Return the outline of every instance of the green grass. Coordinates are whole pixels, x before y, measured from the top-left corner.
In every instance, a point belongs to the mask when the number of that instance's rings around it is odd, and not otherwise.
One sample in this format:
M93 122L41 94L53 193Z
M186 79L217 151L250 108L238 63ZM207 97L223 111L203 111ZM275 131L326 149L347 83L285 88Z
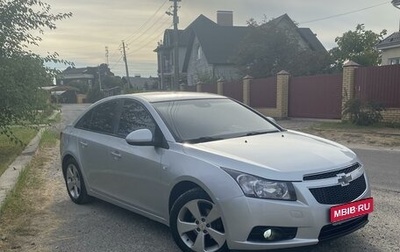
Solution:
M26 146L33 138L39 130L27 127L15 127L11 129L16 137L22 141L22 144L16 143L5 136L0 134L0 177L6 169L23 150Z
M353 124L349 122L320 122L322 123L318 123L315 127L314 125L313 128L325 129L329 129L350 130L372 131L383 128L400 128L400 125L394 124L383 123L379 123L368 126L361 126Z
M31 171L30 167L37 161L30 163L20 174L17 183L10 194L6 198L0 212L2 215L6 211L16 216L20 215L21 213L26 212L29 208L31 204L26 204L21 200L22 192L24 187L31 187L38 184L36 176L31 176Z
M57 109L58 111L58 107L54 106L54 109L53 107L50 109L44 110L39 113L37 117L37 122L40 124L51 124L57 122L59 122L61 119L61 115L59 112L54 118L50 118Z
M49 147L54 146L59 138L59 133L54 130L48 129L44 131L41 138L40 145L41 148L45 148Z
M0 210L0 223L3 223L0 227L0 234L7 234L7 236L30 236L35 234L35 230L30 229L29 223L31 219L31 215L35 213L35 205L37 206L38 199L34 198L44 185L43 175L40 170L50 158L43 149L55 147L57 143L58 135L55 131L49 130L44 130L39 147L43 151L39 151L37 155L34 156L32 160L20 174L17 182L14 188L7 196ZM0 251L2 247L1 240L0 242Z
M22 144L20 143L16 143L8 138L4 135L0 134L0 177L7 168L19 154L23 151L26 146L38 132L38 130L30 127L22 127L16 126L12 128L12 132L17 139L21 140ZM56 123L61 121L61 114L59 113L53 118L49 118L53 113L52 109L43 111L39 117L39 122L42 124L51 124ZM52 133L48 133L47 134L45 130L45 135L42 141L46 141L47 135ZM54 108L57 109L57 107Z

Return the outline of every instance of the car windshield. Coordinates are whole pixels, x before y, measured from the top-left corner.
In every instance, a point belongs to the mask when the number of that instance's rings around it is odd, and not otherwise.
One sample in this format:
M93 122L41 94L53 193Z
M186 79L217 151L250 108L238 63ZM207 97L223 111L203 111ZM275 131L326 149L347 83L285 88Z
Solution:
M183 100L153 103L153 105L163 119L167 126L178 142L184 142L195 143L211 141L230 138L275 132L280 130L264 118L251 110L240 104L229 99L197 99L195 100Z

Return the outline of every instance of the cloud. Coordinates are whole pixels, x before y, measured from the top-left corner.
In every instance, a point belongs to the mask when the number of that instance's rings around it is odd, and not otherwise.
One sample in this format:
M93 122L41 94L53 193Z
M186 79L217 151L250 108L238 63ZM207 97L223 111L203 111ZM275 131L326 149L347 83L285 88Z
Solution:
M156 76L157 70L157 60L156 55L153 51L162 37L163 31L172 26L172 17L165 14L172 2L168 0L148 0L144 1L132 0L84 0L72 0L68 1L52 0L43 0L51 5L53 13L66 12L73 12L73 18L58 22L56 31L46 31L40 46L34 50L44 54L48 52L58 52L61 57L74 62L78 67L98 65L107 61L105 47L109 48L109 63L113 72L119 75L123 75L125 71L120 51L122 40L126 41L130 72L140 74L144 76ZM334 38L349 30L354 30L357 24L363 23L367 29L379 32L383 29L388 29L390 33L398 30L398 19L400 15L400 11L392 6L389 1L377 0L366 1L362 0L342 0L330 1L310 0L306 1L292 0L230 0L226 1L218 0L183 0L179 3L180 29L184 29L202 13L206 16L215 21L217 10L232 10L234 14L234 24L242 26L251 18L261 21L264 17L271 19L286 13L302 27L309 27L317 36L326 48L329 49L335 46ZM349 14L323 20L324 18L344 13ZM375 7L360 11L355 11L375 5ZM319 19L319 21L304 23L310 21Z

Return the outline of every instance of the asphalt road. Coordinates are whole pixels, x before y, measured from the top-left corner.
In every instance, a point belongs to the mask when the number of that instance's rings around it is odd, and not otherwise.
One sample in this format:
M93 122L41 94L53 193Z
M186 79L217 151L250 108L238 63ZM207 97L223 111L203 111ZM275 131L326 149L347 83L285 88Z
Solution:
M122 252L141 251L180 251L174 243L167 227L158 223L123 209L98 200L83 206L74 205L69 199L62 180L61 172L55 172L54 177L57 189L57 198L51 208L53 214L59 223L55 229L51 231L43 242L49 251L118 251ZM400 205L400 152L377 149L353 149L357 153L366 167L371 184L375 201L375 211L370 216L370 223L364 228L348 236L314 246L279 251L400 251L399 230L400 222L398 212ZM82 105L66 105L62 107L63 114L62 124L70 123L86 106ZM54 170L60 171L59 156L57 156L58 161L54 163Z

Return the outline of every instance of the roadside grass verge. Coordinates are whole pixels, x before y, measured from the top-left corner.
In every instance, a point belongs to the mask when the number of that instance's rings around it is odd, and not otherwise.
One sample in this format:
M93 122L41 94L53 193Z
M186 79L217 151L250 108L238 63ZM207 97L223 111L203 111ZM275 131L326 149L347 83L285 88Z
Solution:
M379 123L368 126L360 126L352 124L349 122L334 122L329 121L325 122L319 122L304 130L305 132L323 137L343 144L350 144L363 145L387 147L400 147L400 128L393 124Z
M40 209L45 203L45 196L41 195L41 192L44 186L45 181L41 172L45 163L51 159L46 152L46 148L53 148L57 145L58 135L55 131L49 130L44 130L39 147L39 151L25 169L21 172L17 183L12 191L7 196L2 207L0 209L0 251L7 251L7 249L19 248L18 237L34 236L39 231L31 227L30 223L33 216L40 214Z
M387 128L390 129L396 129L396 128L400 130L400 125L395 124L391 123L379 123L368 126L361 126L353 124L349 122L343 121L345 122L321 122L312 127L314 128L327 129L352 130L357 131L376 131Z
M38 130L34 128L28 127L14 127L12 130L14 135L23 142L20 144L16 143L8 138L4 135L0 135L0 177L7 168L24 149L26 146L33 138L37 134Z
M62 121L61 120L61 113L57 113L55 117L50 117L59 109L58 107L54 107L55 110L48 110L44 111L39 115L38 120L40 124L51 124Z
M12 126L12 132L15 137L21 141L20 143L17 143L5 135L0 134L0 177L7 168L15 159L25 148L26 146L33 138L38 132L39 128L35 126L30 127L28 126ZM53 114L53 110L46 110L41 114L39 122L41 124L46 124L48 125L60 122L61 120L61 115L59 112L55 117L51 118L49 117Z

